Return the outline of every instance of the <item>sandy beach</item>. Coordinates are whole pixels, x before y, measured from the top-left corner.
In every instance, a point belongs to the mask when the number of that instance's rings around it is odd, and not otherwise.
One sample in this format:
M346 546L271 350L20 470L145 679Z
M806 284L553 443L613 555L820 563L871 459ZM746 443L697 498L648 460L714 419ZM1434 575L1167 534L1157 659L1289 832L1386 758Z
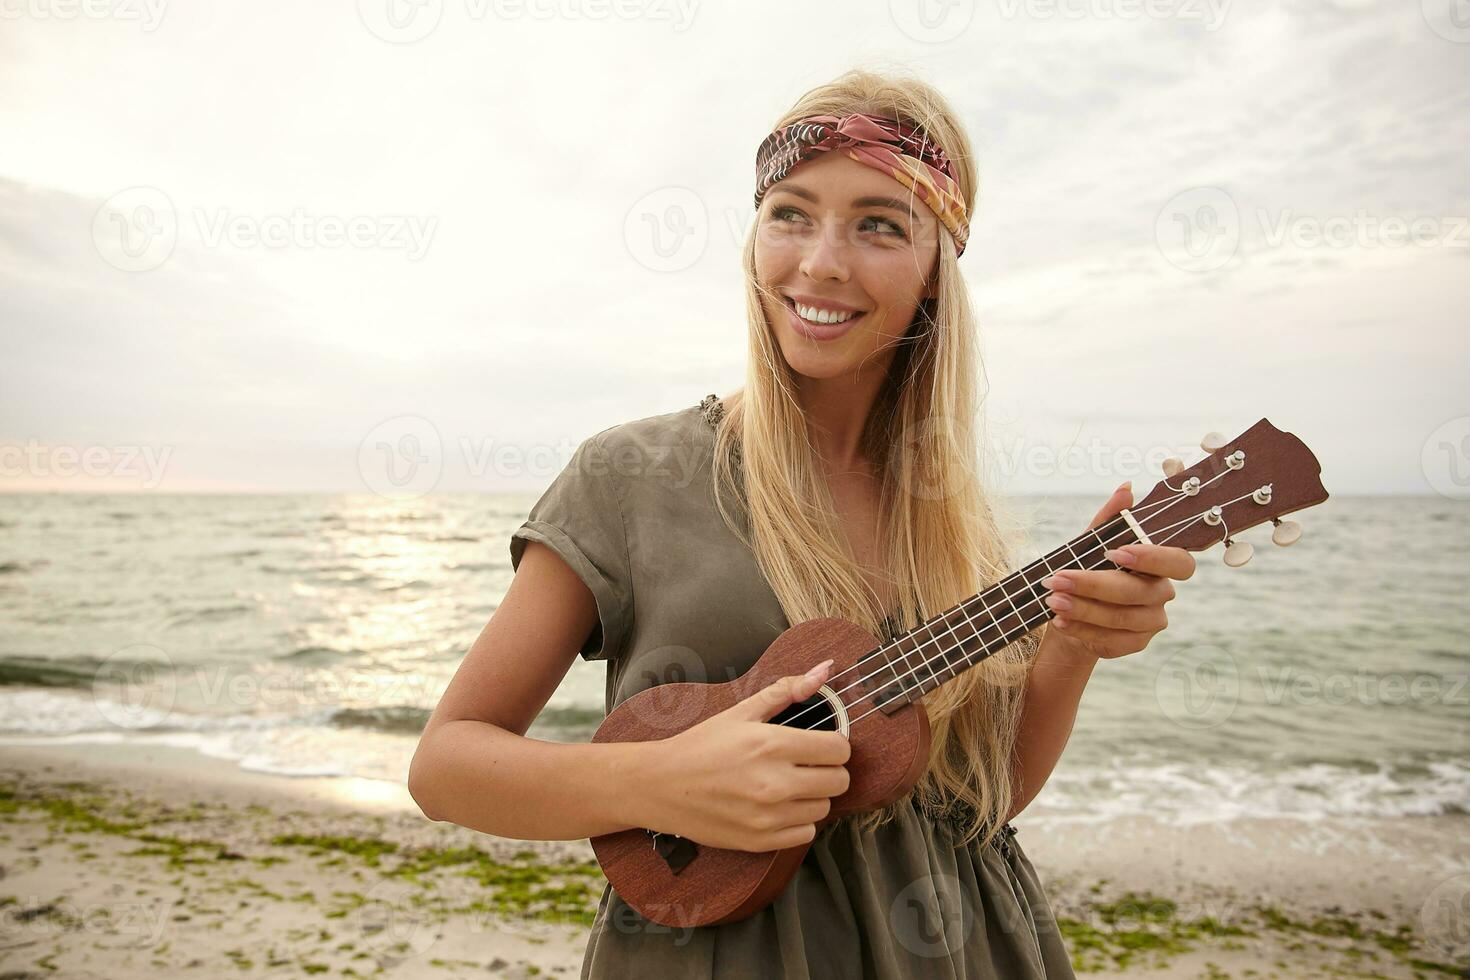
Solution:
M7 745L0 750L3 825L0 962L5 977L287 976L480 977L576 976L603 879L586 842L506 841L423 818L401 787L380 781L254 775L187 749L93 744ZM1470 890L1464 819L1443 817L1354 823L1235 821L1184 828L1141 822L1064 826L1021 814L1018 837L1042 874L1080 973L1155 977L1470 976L1465 902Z

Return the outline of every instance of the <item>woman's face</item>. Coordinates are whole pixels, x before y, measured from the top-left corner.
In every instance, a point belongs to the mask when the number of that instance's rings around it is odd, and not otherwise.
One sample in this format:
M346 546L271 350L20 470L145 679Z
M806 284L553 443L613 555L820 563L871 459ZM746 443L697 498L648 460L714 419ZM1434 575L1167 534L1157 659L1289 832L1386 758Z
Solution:
M937 267L939 222L924 202L898 181L837 151L827 152L796 167L787 178L770 187L760 206L754 256L757 281L775 296L762 295L765 312L788 364L801 376L825 379L867 371L886 372L897 342L907 332ZM822 324L831 316L797 317L796 304L859 314L843 323Z

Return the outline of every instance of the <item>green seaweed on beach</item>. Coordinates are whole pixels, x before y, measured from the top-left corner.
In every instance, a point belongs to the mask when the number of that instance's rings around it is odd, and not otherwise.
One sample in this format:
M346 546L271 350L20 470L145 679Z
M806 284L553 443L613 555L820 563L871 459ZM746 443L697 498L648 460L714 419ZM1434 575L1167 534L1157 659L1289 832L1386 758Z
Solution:
M1074 969L1084 972L1166 965L1173 956L1193 950L1204 942L1222 940L1223 947L1236 937L1248 937L1253 933L1241 926L1226 924L1211 916L1183 919L1174 900L1153 894L1128 891L1112 901L1090 901L1086 903L1087 919L1058 916L1058 924L1071 949ZM1089 892L1096 895L1101 889L1093 887Z
M370 866L377 867L382 856L396 852L399 845L378 838L341 835L311 835L293 834L275 835L269 843L279 846L299 846L308 848L318 853L336 852L360 857Z

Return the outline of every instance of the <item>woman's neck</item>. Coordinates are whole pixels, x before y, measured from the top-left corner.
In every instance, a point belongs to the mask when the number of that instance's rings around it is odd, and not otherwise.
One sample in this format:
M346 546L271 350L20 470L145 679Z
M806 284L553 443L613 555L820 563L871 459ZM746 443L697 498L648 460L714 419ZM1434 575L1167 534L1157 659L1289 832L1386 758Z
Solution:
M849 375L828 379L803 378L796 394L808 423L810 437L819 456L830 473L868 472L872 462L864 457L861 450L862 437L868 418L884 379L882 372L866 373L856 379Z

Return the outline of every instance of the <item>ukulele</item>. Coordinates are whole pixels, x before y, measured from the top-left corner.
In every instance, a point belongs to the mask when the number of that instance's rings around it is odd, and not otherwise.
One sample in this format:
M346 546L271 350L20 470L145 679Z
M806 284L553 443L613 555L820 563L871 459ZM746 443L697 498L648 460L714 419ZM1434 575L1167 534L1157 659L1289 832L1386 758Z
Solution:
M1040 581L1062 569L1111 569L1119 567L1103 557L1104 550L1140 541L1201 552L1223 539L1225 564L1236 568L1251 559L1252 546L1235 535L1271 520L1273 543L1286 546L1300 539L1301 526L1281 516L1326 501L1318 460L1301 440L1262 419L1230 443L1212 432L1200 444L1208 455L1187 470L1177 458L1164 461L1164 479L1139 503L885 644L856 623L840 618L815 618L784 630L745 674L725 683L678 682L659 685L629 697L608 714L593 736L592 742L646 741L670 737L728 708L787 675L801 674L827 658L835 658L827 680L811 697L776 714L768 723L841 732L851 743L848 790L833 800L818 829L842 816L877 809L901 798L915 786L927 766L931 730L921 697L1005 647L1053 617ZM784 889L807 853L810 843L775 851L753 852L713 847L671 834L631 828L590 838L594 853L610 885L628 905L650 921L675 928L737 922L758 912Z

